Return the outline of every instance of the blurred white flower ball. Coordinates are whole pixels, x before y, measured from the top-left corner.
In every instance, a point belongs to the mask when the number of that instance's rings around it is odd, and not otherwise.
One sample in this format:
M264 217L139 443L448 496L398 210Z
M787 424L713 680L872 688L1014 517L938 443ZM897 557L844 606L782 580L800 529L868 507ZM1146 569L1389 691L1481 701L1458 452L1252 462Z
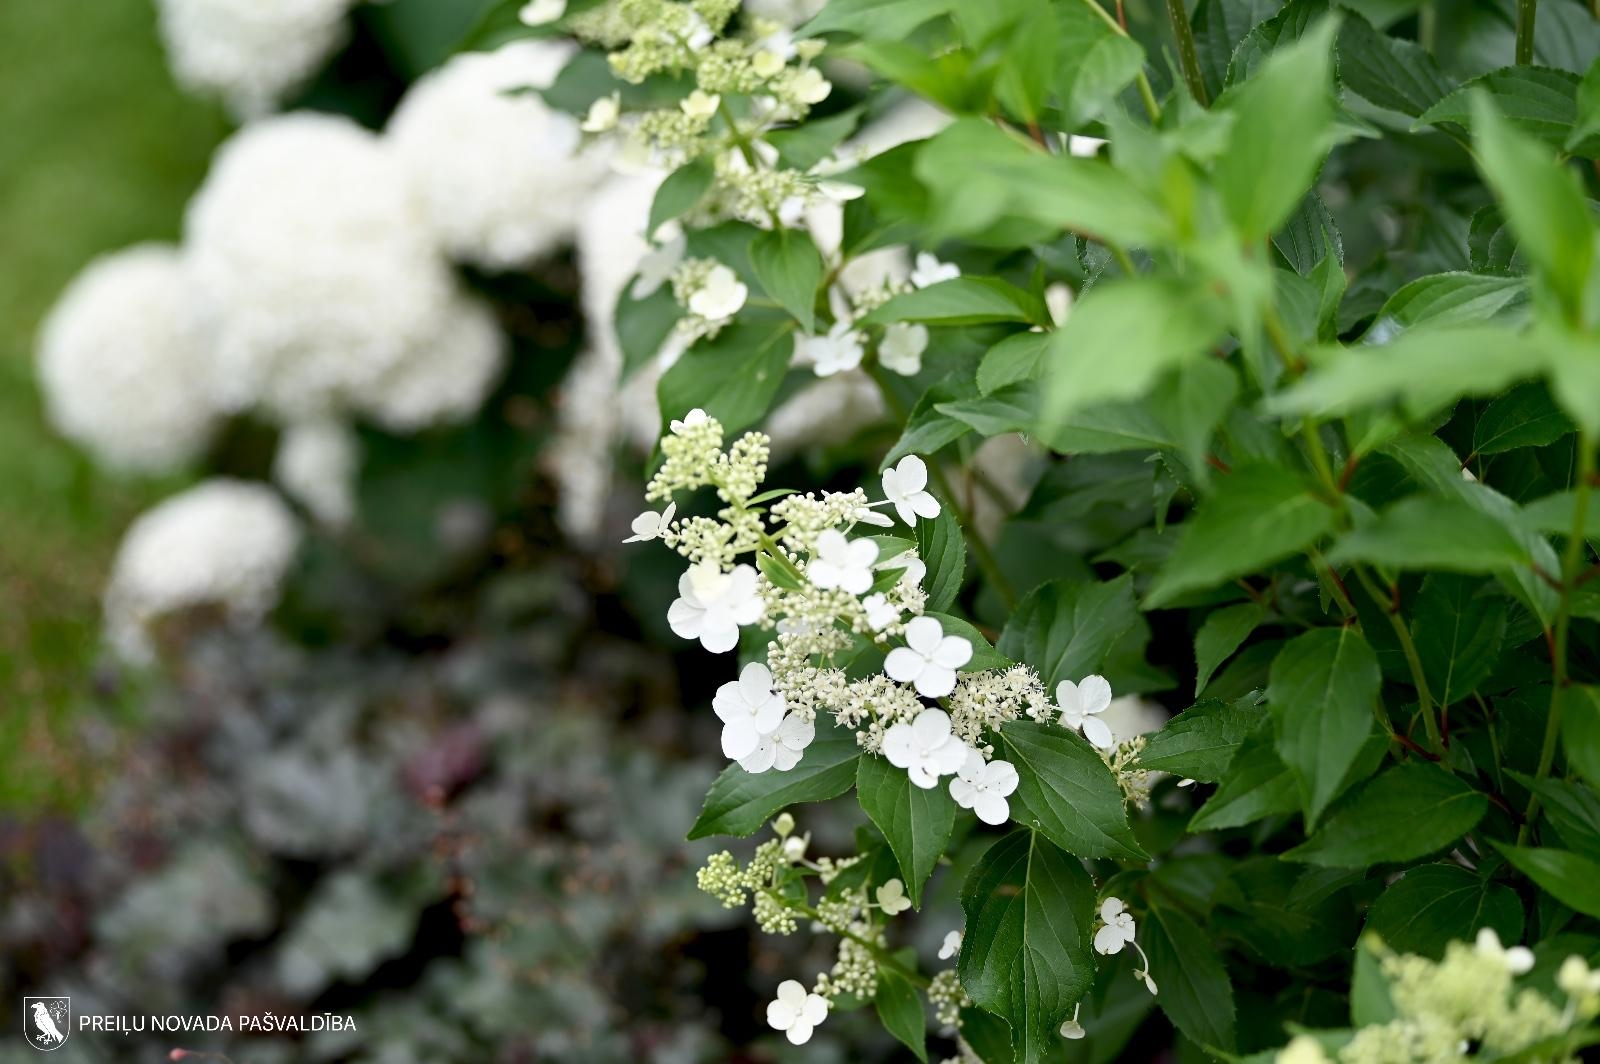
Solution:
M317 521L334 528L347 527L355 514L355 489L360 460L359 442L349 425L331 419L305 422L291 426L281 435L273 466L273 477L288 495L303 505Z
M219 606L233 623L256 624L277 602L282 580L298 547L299 528L289 509L275 493L261 485L217 477L162 502L135 521L120 546L104 601L111 646L130 661L148 661L153 655L148 626L161 617L193 606Z
M188 208L186 245L198 302L213 320L219 374L228 404L242 408L256 402L288 422L316 416L370 390L412 353L419 338L435 334L454 297L455 283L447 263L439 255L410 187L382 140L345 118L298 112L263 120L237 133L219 150L207 179Z
M425 215L445 250L454 258L493 270L520 266L570 239L579 208L608 168L603 150L584 146L577 119L548 107L533 89L548 88L572 54L568 46L546 41L517 41L490 53L461 53L411 86L388 124L387 135L422 199Z
M412 341L402 359L387 373L361 389L354 397L356 408L385 428L398 433L414 432L433 425L463 421L477 411L499 377L507 357L507 340L488 302L457 289L430 328Z
M220 96L235 114L249 118L275 109L288 95L305 84L349 36L347 13L357 0L158 0L160 29L176 79L190 91Z
M59 432L90 450L107 467L149 472L167 471L195 459L206 446L218 419L212 393L211 352L195 315L178 251L170 246L142 245L102 257L80 274L63 293L41 329L38 353L39 375L51 420Z

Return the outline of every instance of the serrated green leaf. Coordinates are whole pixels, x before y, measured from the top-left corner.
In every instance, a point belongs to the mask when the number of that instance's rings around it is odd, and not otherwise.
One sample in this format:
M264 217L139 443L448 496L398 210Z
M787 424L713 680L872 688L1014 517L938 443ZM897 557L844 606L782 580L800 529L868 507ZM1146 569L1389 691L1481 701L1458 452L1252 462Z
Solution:
M748 836L788 806L831 799L847 791L855 781L860 750L852 733L842 729L819 729L817 737L805 751L800 763L786 772L774 770L751 774L736 764L729 765L712 784L702 811L687 835L690 840L716 835Z
M1531 563L1527 548L1507 525L1463 501L1418 494L1395 504L1371 522L1341 537L1328 554L1330 563L1365 562L1395 569L1436 569L1462 573L1493 573Z
M1416 128L1448 122L1464 128L1472 128L1474 96L1485 93L1498 111L1515 127L1556 149L1562 148L1571 134L1577 111L1575 100L1579 79L1568 71L1532 66L1511 66L1488 72L1467 82L1436 103L1417 119Z
M793 348L793 322L785 317L750 315L723 328L716 338L689 349L662 376L658 386L658 401L664 422L683 417L691 409L700 408L721 421L726 432L735 433L758 420L767 412L787 373Z
M1583 777L1591 786L1600 787L1600 687L1587 684L1571 684L1562 693L1562 730L1561 739L1569 770Z
M1114 857L1139 861L1146 859L1128 824L1123 793L1105 762L1080 735L1059 726L1012 720L1002 726L998 748L1017 770L1019 783L1010 799L1013 821L1033 828L1067 852L1083 857Z
M1293 774L1277 755L1271 720L1264 721L1242 741L1217 789L1191 820L1186 830L1191 833L1242 826L1268 816L1289 813L1299 808L1298 785Z
M1127 36L1113 32L1104 20L1091 13L1084 4L1053 5L1056 21L1055 29L1059 59L1055 67L1056 85L1069 125L1077 126L1098 116L1117 94L1134 80L1145 59L1143 47Z
M1381 682L1376 655L1355 627L1314 629L1287 643L1274 660L1269 673L1268 700L1274 716L1278 755L1297 777L1307 829L1315 825L1330 802L1354 780L1347 778L1372 729L1374 705Z
M749 256L753 270L764 291L796 318L803 332L815 332L815 302L823 271L823 263L815 245L807 235L789 229L777 229L759 235L750 243Z
M1491 840L1512 865L1563 904L1589 916L1600 917L1600 862L1574 852L1544 847L1518 847Z
M923 585L928 594L924 609L937 612L948 610L955 600L964 581L966 561L966 545L962 531L949 506L943 506L936 518L919 520L915 531L918 554L928 569Z
M1389 886L1370 908L1365 929L1379 935L1387 945L1398 952L1440 958L1449 941L1472 941L1478 930L1486 926L1495 930L1503 943L1521 942L1524 919L1521 901L1511 888L1454 864L1429 864L1408 870Z
M874 1003L879 1020L887 1031L912 1051L919 1061L927 1061L926 1036L926 1019L922 995L915 986L895 968L880 964Z
M1431 763L1411 761L1390 768L1360 788L1332 811L1321 828L1306 842L1286 852L1283 858L1330 867L1366 868L1372 865L1413 860L1446 848L1478 824L1488 809L1488 800L1455 775Z
M1451 91L1454 83L1440 68L1433 55L1414 41L1400 39L1378 31L1364 18L1351 12L1345 14L1339 37L1339 76L1344 86L1374 104L1416 118Z
M1139 757L1140 767L1212 783L1221 779L1247 736L1261 725L1265 717L1264 711L1251 705L1206 699L1170 719L1160 730L1146 738L1146 744Z
M1253 601L1217 609L1208 615L1195 636L1195 651L1197 670L1195 693L1198 697L1216 670L1271 613L1265 606Z
M943 326L954 326L1005 322L1040 323L1048 318L1041 301L1030 293L998 278L977 276L962 276L906 292L887 300L861 319L861 324L885 324L897 321L921 322Z
M1031 664L1051 692L1063 680L1077 681L1102 670L1108 657L1139 619L1129 575L1106 582L1055 581L1036 588L1019 603L999 638L999 650L1009 658Z
M913 784L906 770L895 767L882 757L868 756L860 758L856 784L861 807L887 839L898 864L908 897L920 909L923 888L947 845L954 825L956 806L943 785L926 789Z
M1413 638L1431 694L1440 706L1449 706L1471 695L1496 666L1506 627L1508 604L1492 584L1486 591L1483 581L1446 573L1431 573L1424 581L1411 611Z
M695 207L709 189L715 178L714 168L709 156L691 161L675 170L663 180L657 190L651 206L646 232L653 235L663 223L673 220Z
M1370 342L1379 338L1384 342L1415 326L1426 324L1435 327L1470 325L1501 316L1513 324L1516 313L1526 308L1528 288L1525 278L1473 274L1466 272L1450 272L1422 277L1404 286L1385 303L1367 334Z
M1047 359L1055 333L1027 331L1012 334L990 348L977 369L977 382L980 392L986 395L1013 384L1034 379Z
M1231 981L1210 935L1177 909L1152 901L1152 918L1142 924L1140 938L1150 959L1151 973L1160 987L1155 1001L1176 1028L1197 1044L1214 1050L1231 1051L1235 1045L1235 1009Z

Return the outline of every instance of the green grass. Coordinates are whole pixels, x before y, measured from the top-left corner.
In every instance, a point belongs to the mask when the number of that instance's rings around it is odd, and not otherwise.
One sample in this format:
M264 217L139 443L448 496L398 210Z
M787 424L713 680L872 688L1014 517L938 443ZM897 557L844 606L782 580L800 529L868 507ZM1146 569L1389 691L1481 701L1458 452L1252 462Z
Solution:
M74 756L73 714L86 702L99 643L98 597L111 553L126 522L158 491L153 485L114 480L96 471L76 449L52 435L44 419L32 372L32 343L39 322L62 287L94 255L139 241L176 239L184 203L203 175L210 152L227 128L219 110L184 95L171 82L155 32L150 0L100 0L95 4L47 2L0 3L0 384L0 809L69 804L82 787L81 761Z

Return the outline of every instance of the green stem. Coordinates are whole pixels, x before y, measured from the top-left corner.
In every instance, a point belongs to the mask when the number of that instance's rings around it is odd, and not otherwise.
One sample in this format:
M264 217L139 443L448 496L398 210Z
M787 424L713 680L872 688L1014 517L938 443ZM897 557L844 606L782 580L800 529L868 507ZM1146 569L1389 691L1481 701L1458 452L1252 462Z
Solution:
M1167 0L1167 7L1178 50L1180 65L1186 83L1193 98L1203 106L1208 106L1210 102L1200 67L1194 34L1188 17L1184 0Z
M930 980L914 969L905 966L876 943L847 929L829 929L843 937L855 942L870 951L880 966L892 969L905 978L924 989L930 985ZM818 911L806 903L790 900L773 891L763 891L778 903L819 923L823 922Z
M1518 0L1516 26L1515 61L1517 65L1531 65L1534 55L1534 35L1536 20L1537 0Z
M1390 596L1386 596L1363 567L1358 565L1353 569L1367 593L1388 618L1400 644L1418 694L1420 712L1432 751L1443 755L1444 747L1433 700L1417 649L1407 626L1397 610L1393 608Z
M1572 525L1562 558L1561 587L1553 629L1552 666L1552 690L1545 732L1535 778L1540 781L1547 778L1552 768L1561 727L1564 690L1570 682L1568 662L1569 631L1572 612L1572 595L1582 565L1587 516L1596 465L1593 439L1588 431L1580 431L1578 439L1578 464ZM1526 842L1540 807L1539 799L1536 793L1530 797L1518 836L1518 845Z

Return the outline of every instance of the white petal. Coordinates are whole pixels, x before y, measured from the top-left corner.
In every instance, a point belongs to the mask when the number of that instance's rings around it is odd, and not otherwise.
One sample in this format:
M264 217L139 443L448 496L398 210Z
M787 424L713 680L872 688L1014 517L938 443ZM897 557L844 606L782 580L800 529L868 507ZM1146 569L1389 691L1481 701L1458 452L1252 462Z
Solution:
M957 770L960 778L974 784L980 784L986 782L987 764L981 752L972 747L964 747L964 760Z
M990 825L1004 824L1009 818L1009 805L1006 798L991 791L987 791L980 794L972 807L979 820Z
M934 664L953 669L958 669L969 662L973 655L973 647L969 640L960 636L944 636L930 657Z
M839 585L841 589L850 594L858 596L867 592L873 584L873 576L870 568L852 568L844 571Z
M885 673L893 680L904 683L916 681L928 665L926 659L910 648L899 647L891 650L885 659L884 666Z
M939 621L933 617L919 616L906 625L905 638L908 646L925 659L930 659L939 648L943 637L943 630Z
M793 1009L781 1000L768 1003L766 1015L769 1026L779 1031L787 1030L794 1022L797 1017Z
M908 504L918 516L924 519L931 519L937 517L941 513L939 501L930 492L922 491L910 496L907 500Z
M683 639L695 639L700 636L706 612L700 608L681 598L674 601L669 608L668 617L669 626L674 633Z
M909 779L916 785L924 789L931 789L937 786L939 777L931 771L927 763L920 760L915 760L907 768Z
M933 750L929 759L930 766L940 775L949 775L957 772L966 759L968 748L958 740L953 737Z
M801 1045L809 1041L814 1029L814 1025L801 1019L794 1022L785 1032L786 1037L791 1044Z
M1069 680L1063 680L1056 687L1056 701L1058 706L1064 714L1072 713L1082 714L1081 699L1077 684Z
M929 663L914 681L917 693L930 698L940 698L948 695L954 690L956 674L953 669Z
M816 994L810 994L806 999L800 1016L803 1020L813 1025L821 1024L826 1018L829 1010L829 1004L826 999Z
M910 725L903 723L896 723L885 732L882 742L882 751L891 764L901 768L906 768L911 764L915 748L915 739Z
M979 793L972 783L958 775L950 781L948 788L950 795L959 807L966 809L972 809Z
M1121 899L1114 897L1108 897L1102 903L1099 909L1099 913L1101 920L1107 923L1113 923L1117 917L1125 911L1125 906Z
M870 539L862 538L850 542L847 551L848 562L852 567L869 569L877 562L880 550L878 544Z
M926 487L928 480L928 469L923 459L916 455L907 455L897 464L898 481L901 492L906 495L920 492Z
M937 709L923 709L910 724L914 739L918 746L927 749L940 747L949 740L952 728L950 718L944 711Z
M780 743L775 747L773 768L780 772L786 772L794 768L803 759L803 751L791 749Z
M813 741L815 734L814 722L795 713L785 717L772 735L779 745L794 751L802 751Z
M1125 944L1125 940L1119 931L1112 925L1107 925L1099 930L1094 937L1093 944L1096 951L1104 955L1113 955L1121 952Z
M1005 797L1015 792L1019 782L1018 772L1011 763L1003 760L995 760L987 766L985 781L989 790L998 796Z
M1112 693L1109 683L1100 675L1090 675L1080 681L1078 687L1084 711L1090 714L1097 714L1102 712L1109 706L1112 699Z
M748 720L733 720L725 724L721 736L721 746L724 755L733 760L739 760L750 756L761 742L762 736L753 723Z
M769 737L761 742L753 753L738 762L741 768L747 772L757 774L764 772L772 768L775 762L778 744Z
M1102 720L1097 717L1085 717L1082 722L1082 733L1089 742L1100 749L1112 749L1116 744L1115 738L1109 726Z
M844 571L830 561L824 558L819 558L812 561L807 569L807 577L814 586L824 590L830 590L838 588L844 579Z
M700 636L700 640L704 649L712 653L724 653L737 646L739 638L739 626L721 615L714 616L707 614Z

